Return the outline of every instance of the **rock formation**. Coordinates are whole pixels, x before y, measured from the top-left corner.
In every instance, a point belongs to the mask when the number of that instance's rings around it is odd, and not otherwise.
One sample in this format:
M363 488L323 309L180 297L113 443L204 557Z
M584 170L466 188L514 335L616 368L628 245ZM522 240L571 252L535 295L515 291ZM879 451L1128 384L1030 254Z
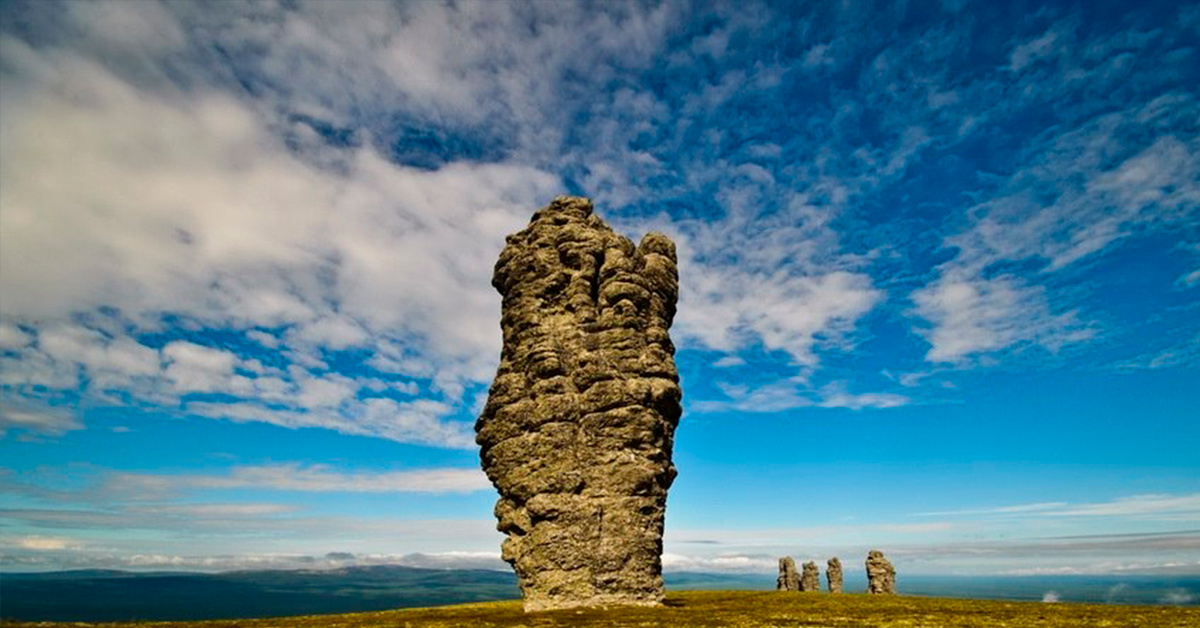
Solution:
M794 559L789 556L779 558L779 574L777 580L777 590L782 591L800 591L800 578L796 568Z
M799 585L800 591L805 592L816 592L820 590L819 583L819 571L816 563L812 561L807 561L802 566L802 573Z
M667 491L677 474L671 460L674 432L681 414L681 394L668 331L675 313L678 279L674 244L662 234L650 233L637 246L605 225L585 198L560 197L534 214L528 227L508 237L491 282L502 296L503 346L498 371L476 428L483 468L500 494L495 510L499 530L507 535L501 555L516 571L527 611L585 606L654 605L662 602L661 549Z
M866 569L868 581L868 587L867 592L871 594L896 594L895 577L895 569L879 550L871 550L866 560Z
M833 557L827 561L826 579L827 579L828 590L831 594L843 592L843 577L842 566L838 557Z

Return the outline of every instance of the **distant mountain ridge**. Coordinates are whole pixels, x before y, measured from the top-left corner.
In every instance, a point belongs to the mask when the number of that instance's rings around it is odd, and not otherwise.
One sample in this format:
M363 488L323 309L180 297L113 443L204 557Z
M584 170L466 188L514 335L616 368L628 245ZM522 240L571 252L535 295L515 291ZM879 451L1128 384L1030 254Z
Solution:
M169 572L143 573L97 570L32 574L0 574L0 616L30 621L66 621L197 620L341 613L519 598L514 574L488 570L445 570L396 566L372 566L319 570L234 571L214 574Z

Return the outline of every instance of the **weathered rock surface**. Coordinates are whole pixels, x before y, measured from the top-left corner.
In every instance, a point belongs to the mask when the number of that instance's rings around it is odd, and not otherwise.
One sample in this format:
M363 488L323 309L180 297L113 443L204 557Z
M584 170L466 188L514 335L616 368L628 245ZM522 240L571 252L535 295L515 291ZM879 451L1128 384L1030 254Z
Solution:
M778 558L779 574L777 578L777 590L782 591L800 591L800 578L796 568L794 559L789 556Z
M826 579L829 593L843 593L843 574L841 562L836 556L827 561Z
M799 585L802 592L815 592L820 590L819 583L819 571L816 563L812 561L807 561L802 566L802 572Z
M868 587L867 592L871 594L896 594L895 570L892 564L886 559L880 550L871 550L866 560L866 569L868 581Z
M503 346L499 368L476 428L483 468L501 495L495 507L499 530L507 535L501 555L516 571L527 611L585 606L654 605L662 602L661 554L666 494L677 473L672 463L673 436L681 413L681 392L668 331L675 313L678 279L674 244L662 234L650 233L636 246L593 214L590 200L561 196L534 214L528 227L508 237L491 282L502 296Z

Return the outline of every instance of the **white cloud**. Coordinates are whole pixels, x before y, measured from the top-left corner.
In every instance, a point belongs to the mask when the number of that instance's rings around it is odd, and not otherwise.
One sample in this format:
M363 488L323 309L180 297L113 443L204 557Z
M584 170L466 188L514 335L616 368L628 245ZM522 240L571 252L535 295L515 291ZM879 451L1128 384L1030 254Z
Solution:
M181 392L225 392L229 387L228 382L234 375L234 367L239 361L237 356L231 352L207 347L184 341L176 341L165 346L161 351L168 364L163 375Z
M817 68L826 65L834 64L834 60L830 51L832 46L829 44L818 44L809 49L805 54L803 58L803 66L807 68Z
M94 488L87 488L71 494L71 499L94 499L116 502L131 500L138 502L159 502L188 495L199 490L227 490L248 489L296 492L351 493L462 493L491 489L491 483L478 468L425 468L397 471L345 472L326 465L304 465L297 463L280 464L231 467L227 472L219 474L159 474L128 472L106 472ZM227 503L197 504L154 505L155 512L218 515L264 515L290 511L291 507L273 504Z
M1024 504L1020 505L981 509L933 512L918 513L918 516L946 516L992 514L1025 514L1060 509L1068 504L1064 502L1043 502L1045 503Z
M428 493L467 492L490 489L491 485L482 471L472 468L433 468L404 471L361 473L343 473L324 466L302 466L293 464L255 467L234 467L227 476L183 476L166 478L183 486L199 488L251 488L309 492Z
M1191 288L1200 283L1200 266L1194 270L1187 272L1178 279L1176 283L1180 286L1186 288ZM1193 243L1179 246L1177 248L1182 250L1189 254L1195 264L1200 264L1200 243ZM3 330L0 330L0 338L3 338Z
M1200 493L1179 495L1161 494L1150 494L1122 497L1103 502L1087 503L1053 502L1022 504L992 508L920 513L920 516L954 516L997 515L1011 517L1124 517L1177 519L1182 516L1200 514Z
M395 166L367 146L343 148L307 146L296 152L277 134L279 121L232 95L200 85L185 92L155 80L130 79L113 55L140 53L143 61L182 41L165 23L176 23L156 5L143 14L137 5L69 5L73 13L96 13L94 58L63 48L34 49L8 33L0 37L6 73L0 196L0 282L3 343L19 353L5 357L5 384L27 391L36 386L69 392L86 372L93 400L114 401L103 390L128 391L141 399L169 405L185 394L220 392L244 398L221 407L223 415L455 446L467 445L458 426L441 424L466 382L490 378L499 352L498 298L487 282L505 234L517 229L529 213L559 190L558 178L534 167L511 164L453 164L432 172ZM203 345L200 338L170 342L160 352L137 341L137 334L161 330L165 315L181 315L195 328L244 330L270 351L278 345L255 327L286 329L282 358L323 371L322 351L400 343L437 375L432 392L447 399L420 406L356 398L356 390L374 383L292 370L273 371L255 379L237 370L263 371L253 356ZM109 51L111 33L128 29L136 51ZM96 327L93 312L115 307L121 324ZM390 409L401 413L393 427L382 416ZM79 313L89 315L84 325L64 323ZM302 411L337 407L318 418ZM195 414L215 414L213 406L198 405Z
M1055 45L1059 38L1059 33L1053 30L1049 30L1033 40L1016 46L1010 56L1010 70L1018 72L1040 59L1051 56L1057 50Z
M1155 370L1190 365L1200 360L1200 331L1192 336L1174 344L1163 348L1152 350L1129 359L1121 361L1114 365L1117 369L1136 369Z
M26 549L44 551L59 551L78 548L78 544L66 538L35 536L18 537L15 542L19 547Z
M261 503L202 503L200 504L185 504L146 506L138 508L138 512L149 514L157 513L189 517L227 518L232 519L246 517L259 517L283 514L297 511L297 507L285 504Z
M1013 348L1039 345L1051 351L1095 337L1099 330L1075 308L1062 306L1063 297L1047 288L1052 275L1065 272L1136 233L1167 228L1191 221L1200 202L1200 137L1173 134L1180 116L1195 115L1200 109L1192 102L1169 95L1086 120L1069 130L1027 147L1028 163L1005 180L998 193L968 210L969 227L944 239L945 246L958 250L954 258L938 267L937 278L912 294L916 314L933 325L921 331L931 346L926 358L933 362L961 362ZM1159 134L1151 143L1141 145L1124 140L1132 128Z
M910 398L899 394L884 392L850 393L846 382L835 381L814 390L804 375L779 380L755 387L721 382L716 384L729 399L723 400L702 400L689 403L689 409L700 412L718 412L732 410L750 413L770 413L805 407L834 408L845 408L855 410L899 407L913 403Z
M61 569L102 567L115 568L149 568L174 565L179 568L209 571L249 568L313 568L345 566L349 564L404 564L434 567L508 568L500 561L494 519L415 519L380 514L364 517L339 514L312 514L288 505L228 503L200 504L128 504L108 502L94 509L0 509L0 519L27 527L54 529L55 534L38 536L63 541L63 550L21 547L12 536L0 541L7 565L34 565ZM395 495L390 495L380 506L379 513L395 512ZM179 546L179 534L187 537L186 547ZM111 535L113 528L125 531L120 535Z
M0 436L4 435L10 430L20 430L27 433L59 436L69 431L83 429L82 425L67 408L41 406L25 401L10 399L6 397L0 397Z
M446 403L425 399L402 401L376 397L364 399L351 405L334 410L273 407L254 403L226 403L197 401L186 403L186 412L195 415L241 422L263 422L292 429L315 427L334 430L345 434L381 437L402 442L454 448L470 448L475 446L470 422L446 420L447 416L454 412L454 408Z
M27 333L15 325L4 322L0 322L0 350L18 350L26 347L33 342L33 336Z
M37 333L38 349L56 362L77 365L93 372L116 372L132 377L156 374L159 369L159 353L127 338L112 339L95 330L75 325L46 327Z
M914 313L931 323L932 327L920 330L931 346L926 358L932 362L960 362L976 354L993 352L1026 342L1032 342L1053 350L1066 343L1086 339L1094 332L1080 324L1074 312L1055 314L1050 311L1043 287L1030 285L1017 277L1007 276L992 278L947 273L929 285L915 292L912 297L916 305Z
M767 8L711 7L720 25L671 50L688 21L681 5L594 7L486 3L355 4L354 11L317 4L198 5L64 3L65 16L30 10L30 41L13 32L0 37L5 76L0 202L0 343L16 343L0 378L20 395L37 387L67 391L86 373L94 399L112 403L116 392L196 414L367 434L470 446L464 428L445 419L471 410L464 393L492 376L499 347L498 300L487 281L503 239L569 180L584 189L623 232L660 227L678 240L683 278L677 344L736 353L757 346L811 373L829 352L851 350L865 335L859 324L886 301L886 282L870 277L870 262L892 251L844 245L839 219L858 220L855 211L958 129L982 127L1035 100L1027 83L1052 66L1119 84L1121 56L1149 45L1144 33L1079 53L1069 21L1009 44L1007 84L958 83L944 69L965 45L958 31L935 28L910 42L864 51L872 26L847 15L831 38L805 39L796 67L823 67L869 54L856 99L819 100L794 130L802 145L728 114L749 94L772 99L790 68L763 58L746 63L737 42L775 19ZM945 241L961 250L915 298L917 315L928 320L929 360L962 364L1015 347L1058 348L1093 334L1086 312L1063 302L1038 279L985 272L992 263L1045 257L1047 274L1066 268L1151 224L1178 224L1196 204L1197 141L1179 131L1122 153L1108 140L1123 128L1182 129L1196 107L1188 95L1155 90L1162 97L1126 111L1062 124L1070 132L1029 147L1020 172L970 211L968 227ZM141 333L162 331L165 315L179 316L192 331L233 330L267 351L222 345L234 364L206 369L142 344ZM377 376L350 378L329 353L359 349L373 366L405 380L393 389L441 405L417 407L369 398L382 390ZM28 344L58 324L115 305L121 324L100 329L93 319L72 333L101 333L55 353ZM630 79L651 66L674 74L701 63L713 70L655 91ZM903 398L870 393L823 400L848 407L899 405ZM783 383L771 404L823 403L810 394L794 396ZM188 393L232 394L238 401L189 404ZM682 199L711 205L646 216ZM877 138L862 138L863 122L879 113ZM1050 194L1029 198L1029 182L1058 185ZM402 412L400 428L385 428L384 411ZM201 333L180 341L206 346Z
M159 3L146 3L139 0L117 0L103 3L75 2L63 4L64 17L74 25L83 36L95 40L101 47L116 51L138 54L150 51L167 52L179 49L185 43L185 35L178 21Z
M1068 505L1055 514L1062 516L1147 516L1176 515L1185 513L1200 514L1200 493L1187 495L1171 495L1157 494L1137 495L1118 499L1110 502Z
M125 556L102 551L77 551L67 555L47 555L43 553L26 553L12 557L13 564L24 566L54 567L68 569L182 570L204 572L215 572L249 570L315 570L336 569L354 566L381 566L392 565L436 569L480 569L511 572L511 568L500 559L499 552L472 552L456 551L397 554L333 551L322 554L246 552L241 554L189 555L166 553L137 553Z
M662 558L663 571L676 572L745 573L752 574L775 571L778 564L778 559L770 556L733 554L713 556L700 556L671 553L663 553Z
M41 483L49 472L43 470L36 480L28 475L1 477L7 494L20 496L25 508L0 508L0 519L6 526L38 532L29 543L17 543L12 536L0 543L30 551L72 550L62 557L46 559L68 568L73 560L128 561L131 556L180 555L179 534L187 538L187 554L230 554L208 568L219 568L243 555L306 553L326 546L331 538L340 539L338 550L367 554L410 552L475 552L487 549L495 557L498 541L492 519L434 520L397 519L387 513L409 512L409 498L424 504L448 496L491 490L491 485L479 468L435 467L372 471L295 463L235 466L223 471L208 473L147 473L72 466L69 486L50 488ZM344 511L339 505L329 512L329 499L302 497L302 494L359 495L353 501L378 502L368 517ZM185 555L179 564L194 568L207 568ZM269 491L272 501L246 501ZM0 547L7 557L30 555ZM125 531L115 538L110 531ZM167 531L161 536L147 531Z
M766 349L784 351L799 364L810 365L817 362L814 347L822 333L827 336L827 342L836 342L839 336L852 330L854 322L878 303L882 293L873 288L868 275L839 271L813 275L789 274L787 270L763 274L732 267L710 267L690 274L693 286L687 292L687 301L680 306L679 325L681 335L696 339L706 347L730 351L758 339Z
M651 65L677 22L669 5L647 11L558 9L550 16L509 4L360 5L359 11L228 6L217 12L157 4L141 13L128 3L99 7L66 5L85 38L67 38L53 20L42 24L47 42L36 49L12 34L2 35L6 79L0 227L1 316L9 331L22 324L43 342L6 359L29 374L5 381L26 393L37 386L68 391L83 373L94 382L85 394L113 403L104 390L131 392L135 398L203 416L326 428L430 444L470 446L469 433L444 418L463 408L466 385L491 378L499 351L498 298L487 283L504 235L521 227L529 213L561 189L560 179L538 164L587 163L592 173L663 167L657 156L627 153L624 134L654 127L621 122L620 114L669 122L670 108L648 91L615 91L614 116L594 142L562 152L561 130L575 107L590 106L591 99L564 101L559 83L568 75L594 76ZM817 364L817 349L852 347L855 323L883 299L856 261L840 257L829 220L848 196L834 192L838 207L819 208L800 195L773 220L758 215L757 200L780 189L770 172L752 164L718 164L697 175L720 178L720 201L732 214L723 224L667 226L681 238L685 286L677 332L683 341L731 351L758 341L803 365ZM399 106L408 116L510 145L508 161L438 163L430 170L395 165L378 146L402 152L374 120ZM192 329L234 330L295 368L265 368L258 354L233 346L207 347L202 336L173 341L158 351L140 343L137 334L161 330L165 315L181 315ZM397 391L428 397L423 404L368 398L361 390L379 391L378 381L332 373L326 352L364 348L371 366L427 384L397 383ZM742 88L771 89L781 71L764 67L725 74L684 103L689 115L708 116ZM265 86L249 101L227 73L194 52L211 44L230 51L250 76ZM76 325L74 347L55 345L53 328L74 315L116 307L118 323L102 330ZM640 195L633 180L612 187L593 178L588 186L614 209ZM323 123L356 130L348 146L328 143L317 130ZM724 30L698 42L691 54L720 57ZM755 27L766 16L730 12L730 31ZM727 247L731 237L742 242L731 265L711 257ZM195 393L224 393L238 401L189 401Z
M846 408L854 410L861 410L865 408L891 408L904 406L909 404L913 401L905 396L893 393L863 393L855 394L845 391L845 383L834 383L821 388L821 397L817 405L824 408Z

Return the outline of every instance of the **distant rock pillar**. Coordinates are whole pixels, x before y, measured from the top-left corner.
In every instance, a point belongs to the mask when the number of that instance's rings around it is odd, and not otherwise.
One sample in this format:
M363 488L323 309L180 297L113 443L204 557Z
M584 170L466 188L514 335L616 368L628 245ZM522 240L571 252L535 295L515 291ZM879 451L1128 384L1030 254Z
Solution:
M800 581L800 591L805 592L817 592L820 590L819 583L819 570L815 562L809 561L803 564L802 569L802 573Z
M836 556L827 561L827 567L826 576L828 587L828 591L832 594L843 592L843 574L841 562Z
M866 569L868 581L867 593L879 595L892 595L896 594L895 570L892 564L886 559L880 550L871 550L866 560Z
M499 530L507 535L500 556L514 567L527 611L581 607L660 604L664 596L661 558L667 492L677 473L672 461L674 433L681 415L681 391L669 332L679 292L675 245L664 235L650 232L637 244L618 234L593 213L592 203L584 197L559 197L534 214L527 228L508 236L491 281L502 297L502 347L498 370L475 430L483 469L500 494L495 510Z
M800 579L796 567L794 559L789 556L778 558L779 574L777 580L777 590L782 591L800 591Z

